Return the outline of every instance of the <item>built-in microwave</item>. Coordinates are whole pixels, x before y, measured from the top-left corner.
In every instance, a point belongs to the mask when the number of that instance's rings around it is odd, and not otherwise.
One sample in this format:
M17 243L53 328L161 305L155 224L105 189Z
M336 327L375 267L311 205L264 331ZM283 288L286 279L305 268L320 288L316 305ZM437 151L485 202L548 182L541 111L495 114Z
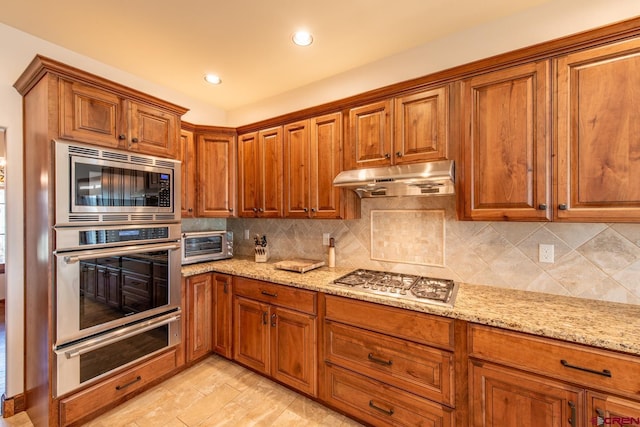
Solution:
M187 232L182 234L182 265L186 264L231 258L233 255L233 233L230 231L205 231L203 232Z
M133 153L124 151L61 140L54 140L55 152L56 226L75 226L88 224L123 223L176 222L180 221L181 210L178 202L181 189L181 165L180 161Z

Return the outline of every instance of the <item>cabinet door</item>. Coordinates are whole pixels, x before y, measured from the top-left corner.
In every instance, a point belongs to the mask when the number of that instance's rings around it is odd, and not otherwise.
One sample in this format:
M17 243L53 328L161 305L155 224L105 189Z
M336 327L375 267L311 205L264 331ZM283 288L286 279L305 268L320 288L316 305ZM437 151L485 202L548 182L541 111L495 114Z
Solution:
M317 317L278 307L274 307L270 315L271 335L271 375L276 379L305 393L315 396L317 395L317 371L316 367L317 329Z
M283 148L282 127L279 127L258 132L259 146L259 168L260 172L259 177L259 197L258 216L265 218L273 218L282 217L283 213Z
M640 220L640 135L640 39L626 41L570 54L557 59L557 194L556 219L561 220L607 222Z
M211 274L200 275L189 277L186 282L187 287L188 311L188 321L187 360L192 361L208 354L211 350L213 289L212 278Z
M583 390L567 384L536 376L496 365L485 364L481 362L470 362L470 409L470 418L473 426L499 427L510 426L539 427L564 427L585 425L583 418L584 408L584 394Z
M462 98L463 130L462 137L464 211L461 216L467 219L482 220L515 220L542 221L551 219L550 198L550 161L549 122L550 106L549 61L527 64L474 77L462 83Z
M588 425L597 426L597 427L606 426L618 425L622 427L631 426L640 424L640 402L596 393L588 392L587 396L588 412L589 416Z
M235 137L230 134L222 133L218 134L197 134L197 204L197 217L232 217L235 213Z
M265 374L269 374L270 359L269 346L269 322L270 312L269 305L260 303L256 301L240 297L234 297L234 333L233 348L234 360Z
M193 132L185 130L181 130L181 141L180 160L182 161L181 174L182 175L181 182L182 187L181 200L181 218L193 218L195 214L196 190L196 152L195 141Z
M348 148L345 152L345 164L348 169L366 168L380 166L390 165L392 156L392 133L391 129L392 101L386 100L351 109L349 115L349 131Z
M342 140L342 113L335 113L311 119L310 125L311 137L311 149L310 194L311 216L315 218L341 218L341 190L333 185L333 180L341 170Z
M152 155L173 158L177 158L179 151L179 117L175 114L161 110L150 105L129 101L128 104L129 108L128 145L129 150Z
M238 187L239 191L238 202L239 204L238 211L239 216L244 217L257 217L260 186L260 180L258 140L258 132L238 136L237 148L238 156Z
M232 358L232 276L220 274L214 274L214 299L215 301L213 309L213 351L225 357Z
M442 87L396 98L394 113L395 119L394 160L396 164L422 162L443 159L447 158L448 143L449 97L448 86Z
M115 148L123 148L126 135L119 129L123 119L123 113L122 100L115 94L76 82L61 80L60 85L61 94L60 101L60 135L65 138Z
M310 187L310 173L312 157L310 151L309 121L305 120L287 125L284 128L284 216L290 218L305 218L309 217L311 208L309 195Z

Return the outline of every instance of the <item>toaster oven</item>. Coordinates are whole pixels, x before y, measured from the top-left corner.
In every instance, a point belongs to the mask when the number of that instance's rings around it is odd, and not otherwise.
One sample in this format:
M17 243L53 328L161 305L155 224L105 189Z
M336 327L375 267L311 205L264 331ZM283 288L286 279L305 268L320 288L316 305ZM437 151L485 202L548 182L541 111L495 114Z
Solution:
M182 265L230 258L233 256L233 233L230 231L220 231L186 232L182 234Z

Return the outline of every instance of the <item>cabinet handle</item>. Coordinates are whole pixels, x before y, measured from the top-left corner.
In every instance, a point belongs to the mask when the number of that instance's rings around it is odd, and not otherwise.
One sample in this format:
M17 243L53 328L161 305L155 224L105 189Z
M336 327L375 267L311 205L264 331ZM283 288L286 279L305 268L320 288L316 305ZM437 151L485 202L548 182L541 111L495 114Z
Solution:
M595 411L597 416L601 418L605 418L605 412L601 409L597 407L596 406Z
M374 404L373 400L370 400L369 403L369 407L370 407L387 415L391 416L394 414L394 410L392 409L385 409L378 406Z
M188 212L193 212L193 208L188 208Z
M126 139L126 135L124 134L119 134L118 137L119 140L124 140Z
M547 205L545 204L539 204L538 209L541 210L547 210Z
M263 290L261 292L262 296L263 295L271 297L277 298L278 294L276 293L271 293L267 291Z
M571 415L568 421L572 426L576 427L576 405L573 401L569 401L568 404L571 410Z
M308 212L308 208L304 207L306 208L303 208L304 213L305 212Z
M258 211L262 213L264 210L263 208L259 208Z
M136 137L135 137L130 140L134 143L138 143L139 141L140 140Z
M228 284L226 281L223 285L223 293L228 294Z
M612 377L612 375L611 371L607 369L603 369L602 371L599 371L570 364L570 363L563 359L563 360L560 361L563 366L569 368L578 370L603 376L608 377Z
M372 354L374 353L369 353L368 355L368 359L371 361L381 364L381 365L390 366L392 365L392 360L385 360L377 357Z
M228 210L229 212L233 212L234 209L233 208L229 208Z
M262 320L264 325L267 325L268 324L267 317L268 313L265 311L264 313L263 311Z
M255 208L252 208L252 209L254 213L257 212L257 208L253 207Z
M271 315L271 326L274 327L276 326L277 315L275 313Z
M566 204L560 204L558 207L559 210L567 210L568 208Z
M397 152L396 153L396 157L402 157L403 155L403 153L399 151Z
M390 159L391 157L392 156L388 153L385 153L384 156L386 159Z
M130 381L130 382L123 385L119 385L115 387L117 391L122 390L142 380L141 376L137 376L134 380Z
M316 208L311 208L311 212L315 213L316 212Z

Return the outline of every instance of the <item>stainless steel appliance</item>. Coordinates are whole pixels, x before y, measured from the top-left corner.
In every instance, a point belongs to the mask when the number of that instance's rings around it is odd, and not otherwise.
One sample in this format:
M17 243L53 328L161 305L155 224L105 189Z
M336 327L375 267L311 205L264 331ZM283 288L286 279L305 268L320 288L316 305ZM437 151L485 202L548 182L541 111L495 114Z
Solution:
M230 231L205 231L203 232L187 232L182 234L182 264L188 264L229 258L233 257L233 233Z
M405 164L383 167L342 171L337 175L333 182L334 186L350 189L357 193L360 198L400 196L418 196L445 195L454 193L454 162L450 160L445 160L423 163Z
M453 308L459 285L452 280L434 278L405 274L362 269L358 269L335 280L334 284L347 286L370 293L398 298L411 300L446 306Z
M56 279L54 352L56 360L56 395L59 396L106 374L180 342L181 293L180 284L180 223L143 225L108 225L97 227L60 227L55 229L57 248L55 252Z
M181 178L179 161L132 153L125 151L80 144L62 140L55 140L55 151L56 226L70 226L91 223L116 223L135 222L139 223L162 222L180 222L180 204Z

